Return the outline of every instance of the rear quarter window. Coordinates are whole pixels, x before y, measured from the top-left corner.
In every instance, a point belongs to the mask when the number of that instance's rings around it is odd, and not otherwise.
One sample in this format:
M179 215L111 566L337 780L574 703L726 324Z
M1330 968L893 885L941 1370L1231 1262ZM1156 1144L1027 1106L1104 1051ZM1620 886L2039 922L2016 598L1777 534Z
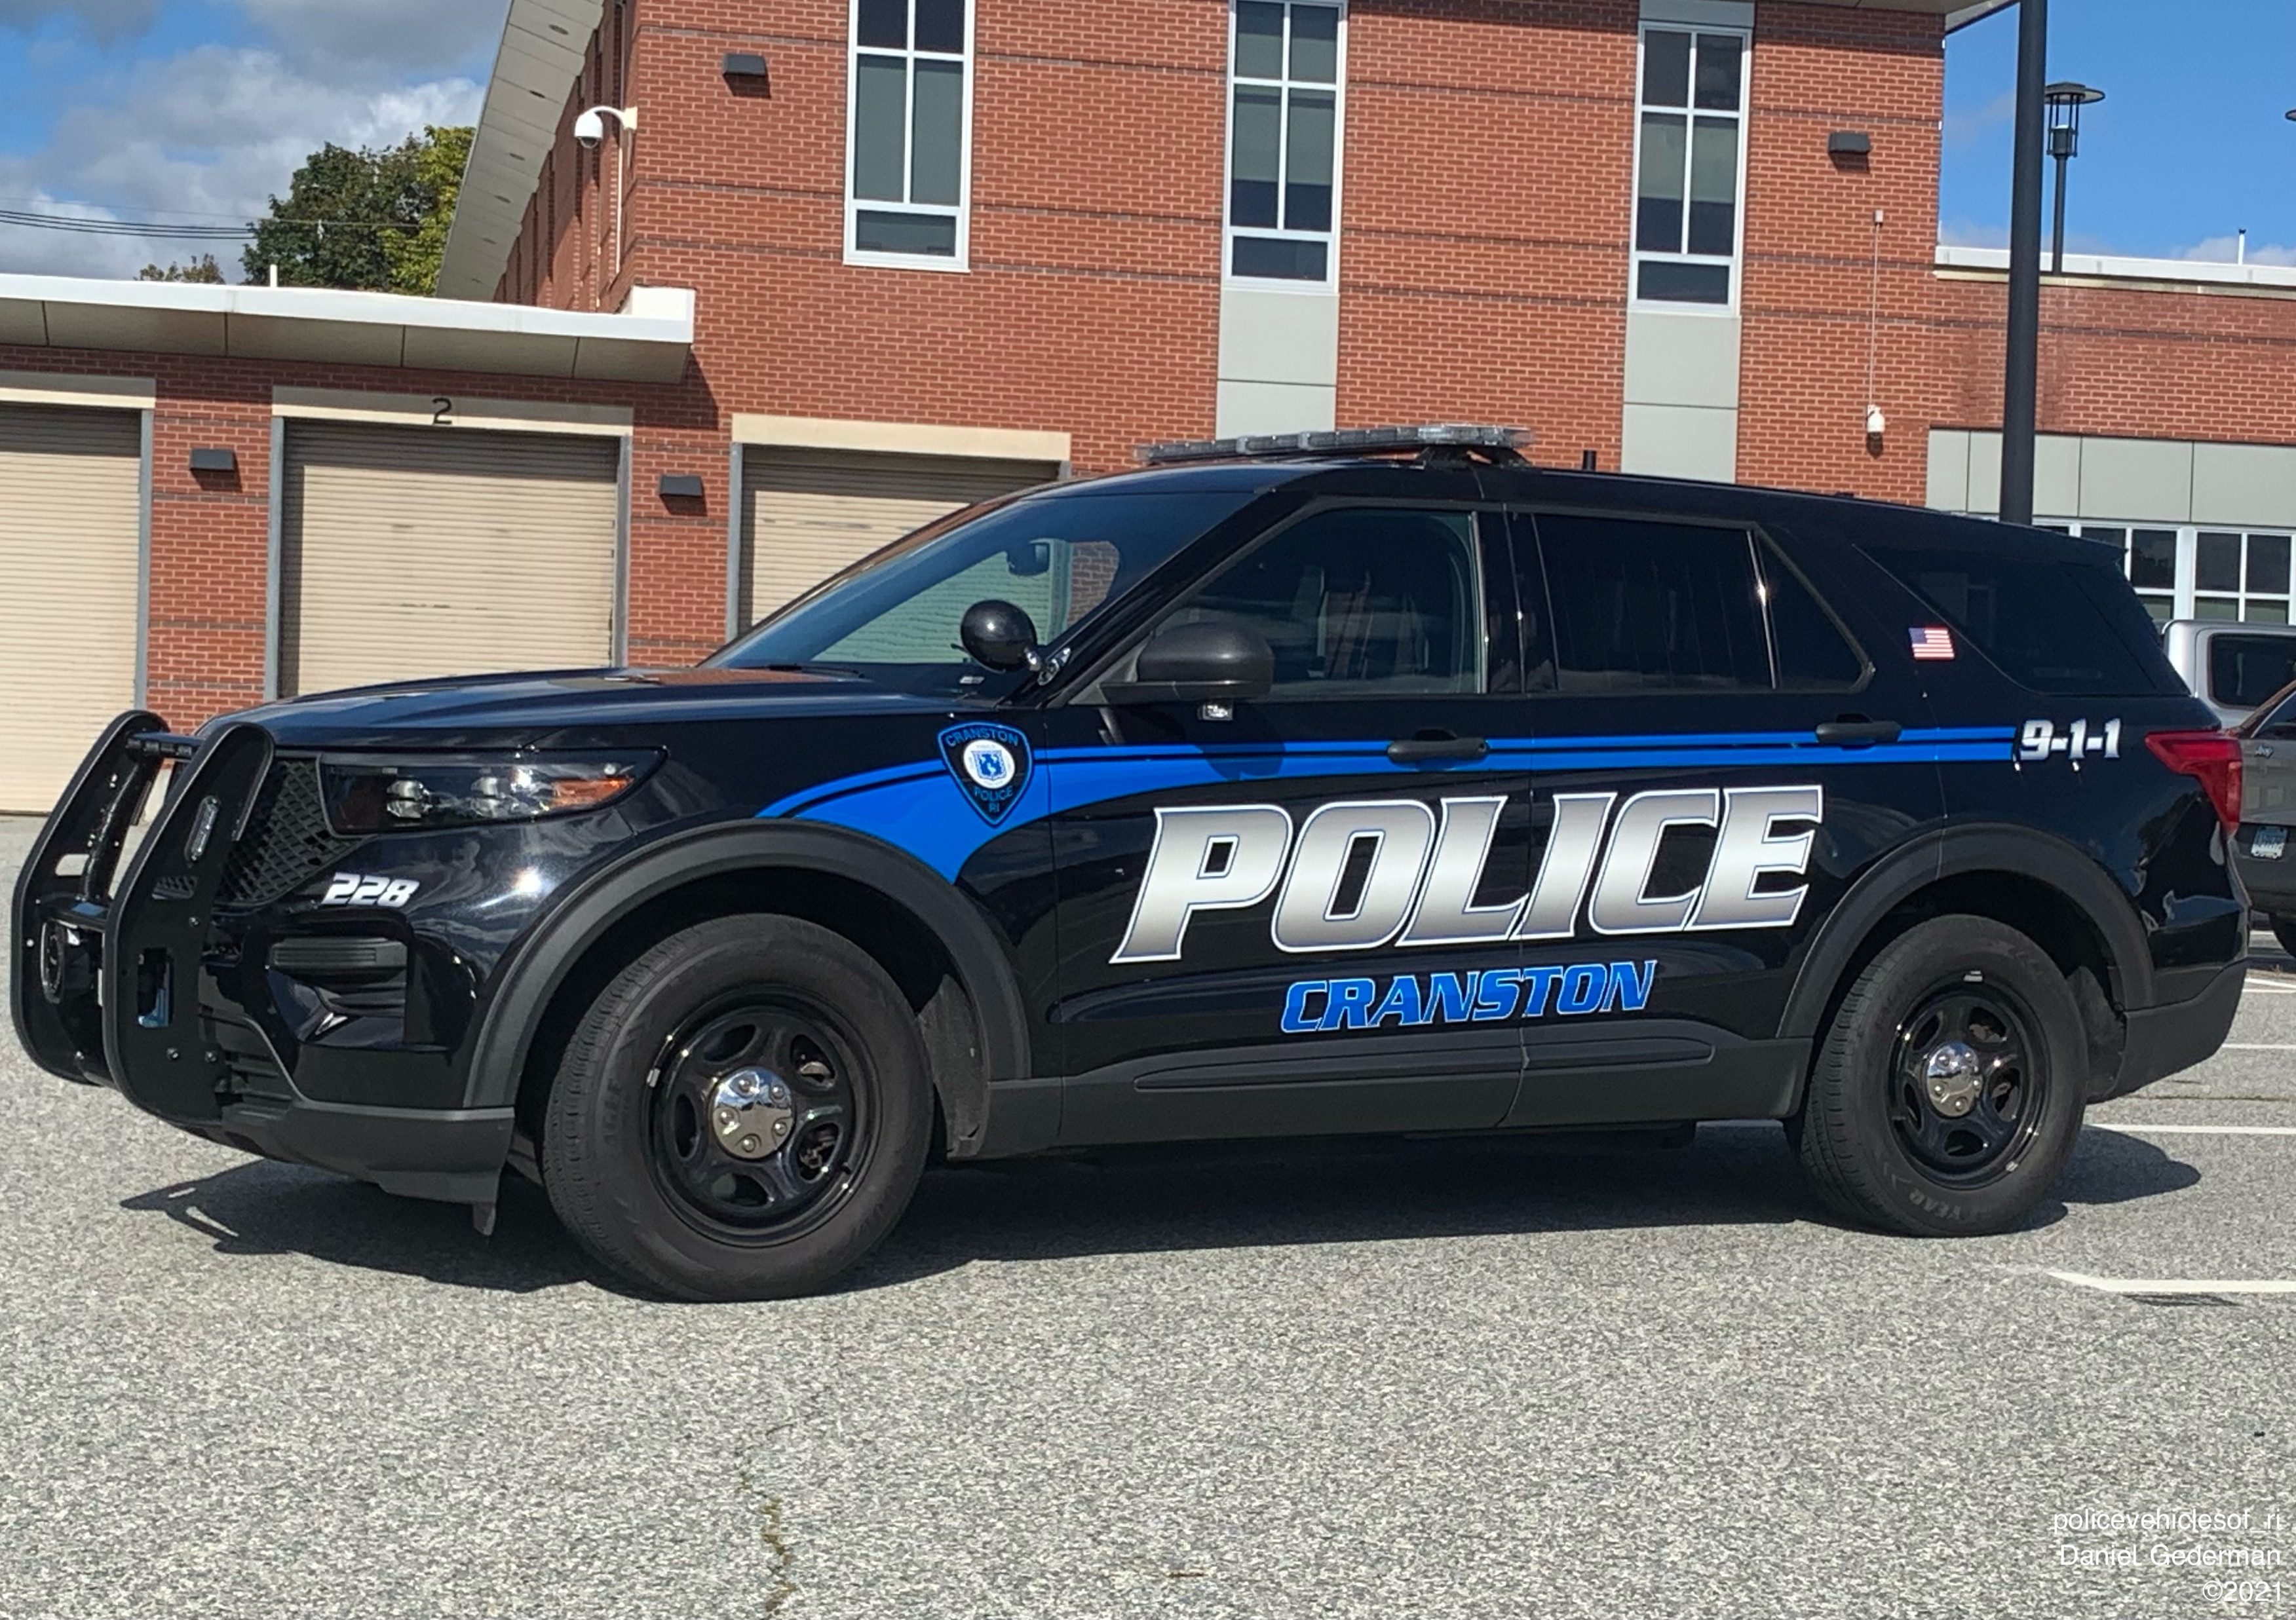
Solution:
M2145 695L2182 690L2182 684L2161 651L2153 622L2117 569L2109 565L2055 557L1988 553L1943 547L1871 545L1866 553L1915 594L1963 640L1980 650L2011 678L2034 691L2075 695Z
M2227 707L2251 708L2267 701L2296 677L2296 635L2218 634L2209 638L2206 679L2211 700Z

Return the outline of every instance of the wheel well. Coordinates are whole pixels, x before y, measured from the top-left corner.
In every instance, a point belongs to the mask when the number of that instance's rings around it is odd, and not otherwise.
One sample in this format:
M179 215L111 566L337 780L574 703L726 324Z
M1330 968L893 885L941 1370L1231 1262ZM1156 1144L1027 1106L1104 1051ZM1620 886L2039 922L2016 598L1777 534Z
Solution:
M914 913L869 885L833 873L801 868L762 866L698 879L651 897L620 918L579 959L550 997L521 1072L515 1107L518 1126L538 1144L546 1098L574 1028L584 1012L621 970L662 940L693 924L728 915L770 913L800 918L850 940L884 969L919 1018L935 1078L936 1147L954 1135L977 1134L979 1122L969 1117L987 1083L978 1012L941 939Z
M1894 940L1925 920L1946 915L1980 915L2019 930L2046 952L2068 981L2087 1030L2091 1073L2108 1082L2118 1073L2126 1032L2121 988L2104 937L2078 903L2056 887L2030 874L2010 871L1990 870L1957 872L1923 887L1898 902L1869 929L1845 962L1829 994L1817 1029L1828 1028L1842 998L1872 960Z

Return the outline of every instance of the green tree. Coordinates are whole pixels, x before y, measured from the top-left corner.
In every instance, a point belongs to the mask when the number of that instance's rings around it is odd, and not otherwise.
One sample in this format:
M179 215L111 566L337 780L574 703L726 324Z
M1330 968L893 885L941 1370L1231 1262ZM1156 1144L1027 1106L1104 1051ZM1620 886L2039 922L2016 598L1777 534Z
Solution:
M187 264L172 261L164 267L155 264L147 264L138 274L137 279L149 282L184 282L222 285L226 278L213 254L202 254Z
M251 223L255 237L242 255L248 281L263 282L275 263L281 284L428 294L434 290L439 263L472 132L467 127L430 127L392 148L352 150L328 143L294 172L286 198L272 197L268 215Z
M474 133L471 127L427 127L413 158L414 184L419 224L415 230L385 233L383 244L394 290L426 296L434 291Z

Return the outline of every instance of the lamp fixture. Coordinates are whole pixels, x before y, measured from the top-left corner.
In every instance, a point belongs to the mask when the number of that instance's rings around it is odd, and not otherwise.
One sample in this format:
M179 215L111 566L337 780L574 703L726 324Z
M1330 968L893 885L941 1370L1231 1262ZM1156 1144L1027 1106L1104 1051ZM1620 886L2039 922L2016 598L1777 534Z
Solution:
M2065 233L2065 209L2068 161L2078 153L2081 109L2104 100L2104 92L2071 80L2048 84L2042 94L2046 110L2048 152L2056 164L2052 274L2062 274Z
M188 465L193 472L236 472L236 458L234 449L227 447L194 447L189 452Z

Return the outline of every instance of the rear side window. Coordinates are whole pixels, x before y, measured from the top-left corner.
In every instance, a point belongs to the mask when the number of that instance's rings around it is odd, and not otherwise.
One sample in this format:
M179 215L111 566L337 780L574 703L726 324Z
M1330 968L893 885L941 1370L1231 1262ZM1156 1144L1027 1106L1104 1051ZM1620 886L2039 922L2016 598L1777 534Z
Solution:
M1740 530L1542 513L1536 521L1549 594L1557 686L1563 692L1771 690L1772 674L1751 534Z
M2221 634L2212 636L2208 642L2208 684L2210 700L2225 706L2252 709L2296 679L2296 637Z
M2171 690L2174 677L2159 649L2153 623L2116 569L2066 560L1909 546L1868 546L1866 553L1922 600L1960 637L1977 647L2013 680L2035 691L2076 695L2144 694Z
M1866 661L1830 613L1824 608L1806 583L1767 546L1761 556L1780 686L1790 690L1846 691L1858 686L1866 673Z

